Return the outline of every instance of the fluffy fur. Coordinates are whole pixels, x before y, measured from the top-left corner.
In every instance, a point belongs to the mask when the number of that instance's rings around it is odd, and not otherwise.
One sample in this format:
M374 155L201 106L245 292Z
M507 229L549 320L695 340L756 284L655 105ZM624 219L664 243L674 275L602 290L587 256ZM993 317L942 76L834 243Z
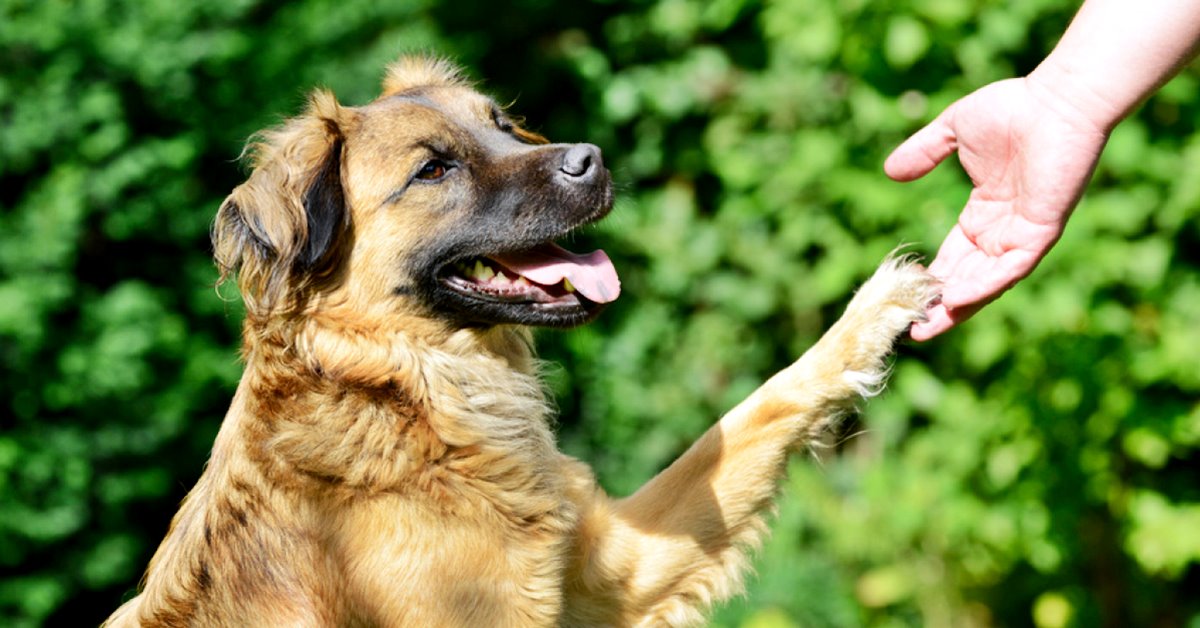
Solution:
M254 172L222 205L214 225L215 256L224 275L236 273L247 308L243 349L245 372L202 478L185 500L147 571L141 593L112 614L107 626L645 626L698 624L706 608L740 591L749 551L758 545L788 453L817 435L862 396L880 390L891 345L935 295L932 280L913 261L891 258L855 296L841 320L813 348L727 414L674 463L630 497L606 496L586 465L557 451L527 329L521 326L468 324L440 314L436 301L423 300L418 261L434 258L431 243L468 229L460 203L479 203L489 184L480 177L501 158L472 157L472 186L399 185L396 173L413 172L429 157L417 147L436 140L471 155L499 145L525 159L540 159L554 148L497 119L498 109L444 61L405 59L390 68L380 100L359 108L343 107L328 92L316 92L304 114L261 136L251 148Z

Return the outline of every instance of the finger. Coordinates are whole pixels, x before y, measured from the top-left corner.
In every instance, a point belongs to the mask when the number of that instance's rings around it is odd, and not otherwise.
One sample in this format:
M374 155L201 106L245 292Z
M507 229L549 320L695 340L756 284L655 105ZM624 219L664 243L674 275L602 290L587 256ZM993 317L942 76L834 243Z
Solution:
M888 177L901 182L910 181L925 175L957 149L957 138L949 123L951 109L948 108L930 123L912 135L889 155L884 164L884 170Z
M942 281L942 302L949 308L954 309L992 300L1027 274L1030 267L1029 252L1017 249L1005 252L998 257L993 257L982 251L977 243L966 236L961 225L957 223L947 235L929 268L930 274Z
M913 340L923 342L928 340L951 328L954 323L950 318L944 305L940 303L929 308L926 313L927 320L914 323L910 330L910 335Z
M949 308L958 309L970 306L981 306L995 300L1019 281L1030 274L1040 257L1036 252L1016 249L1006 252L998 258L990 258L980 262L981 268L971 269L971 260L965 261L963 279L948 281L943 291L943 301Z
M938 303L929 309L926 314L929 320L914 324L910 331L910 336L916 341L923 342L939 335L960 324L975 315L984 306L978 305L952 309L947 307L942 303Z
M950 282L962 275L962 268L968 259L980 253L976 245L964 234L960 225L956 223L944 239L933 261L929 267L928 272L943 283Z

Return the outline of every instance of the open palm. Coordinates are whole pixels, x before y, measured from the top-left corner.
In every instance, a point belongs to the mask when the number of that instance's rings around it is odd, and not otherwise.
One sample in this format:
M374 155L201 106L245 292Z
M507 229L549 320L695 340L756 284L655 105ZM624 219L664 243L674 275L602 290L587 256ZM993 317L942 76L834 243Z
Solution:
M1046 88L1021 77L990 84L952 104L939 117L899 146L885 162L885 171L893 180L908 181L921 177L955 151L975 186L956 224L941 246L929 272L943 282L942 300L928 311L929 320L913 327L912 338L924 341L962 322L1030 273L1058 240L1070 214L1084 190L1107 139L1108 134Z

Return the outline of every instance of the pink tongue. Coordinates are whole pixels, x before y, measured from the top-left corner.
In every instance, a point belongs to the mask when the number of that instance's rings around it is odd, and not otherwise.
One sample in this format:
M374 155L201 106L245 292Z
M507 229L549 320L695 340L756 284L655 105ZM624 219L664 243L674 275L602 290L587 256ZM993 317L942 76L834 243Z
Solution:
M607 303L616 299L620 292L620 281L608 256L601 249L585 255L575 254L552 243L527 251L491 256L497 262L533 282L548 286L556 285L565 278L586 298L597 303Z

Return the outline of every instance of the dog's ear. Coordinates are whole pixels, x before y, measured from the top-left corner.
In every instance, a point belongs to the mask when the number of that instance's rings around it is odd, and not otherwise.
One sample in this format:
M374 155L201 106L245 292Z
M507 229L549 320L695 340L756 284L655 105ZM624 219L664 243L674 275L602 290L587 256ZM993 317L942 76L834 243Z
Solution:
M248 312L258 316L293 305L313 279L329 274L338 244L349 227L349 214L342 185L341 166L345 127L352 122L351 113L339 105L331 93L319 90L312 95L307 111L276 129L262 133L247 148L255 168L247 181L235 189L221 205L212 229L213 252L223 279L236 272Z

